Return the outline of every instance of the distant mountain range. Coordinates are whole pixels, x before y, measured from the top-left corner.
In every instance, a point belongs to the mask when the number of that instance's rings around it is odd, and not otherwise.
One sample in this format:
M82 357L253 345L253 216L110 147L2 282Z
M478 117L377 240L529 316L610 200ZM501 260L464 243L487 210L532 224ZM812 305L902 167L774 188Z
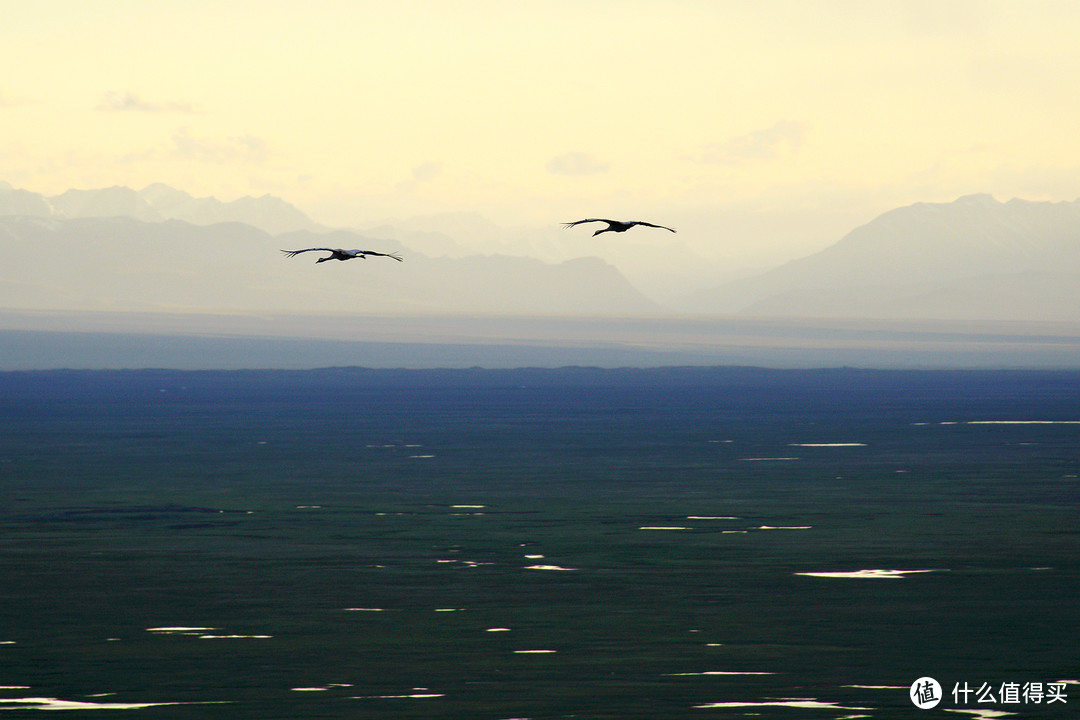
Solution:
M97 217L128 217L148 222L161 222L167 220L180 220L199 225L227 222L244 223L273 234L292 231L324 229L291 204L273 196L245 197L226 203L212 197L196 198L187 193L162 184L153 184L140 191L120 186L102 189L73 190L51 197L13 188L10 184L0 181L0 215L24 215L67 219Z
M594 257L549 264L534 259L499 256L431 258L389 241L372 240L347 230L318 233L303 229L274 236L250 225L234 222L198 225L178 220L151 222L123 216L68 218L15 215L0 218L0 308L46 310L94 310L184 312L405 313L570 313L629 314L653 312L660 309L631 285L615 268ZM315 264L320 252L286 258L279 250L324 246L404 252L405 263L382 258Z
M946 204L919 203L891 211L856 229L826 249L750 278L728 283L683 297L676 305L684 311L796 317L962 319L1080 321L1080 202L1033 202L1016 199L1001 203L988 195L970 195Z
M158 183L139 191L121 187L69 191L50 198L0 182L0 307L19 308L425 312L632 314L668 311L772 317L1052 321L1080 322L1080 202L997 201L989 195L968 195L949 204L920 203L890 211L851 232L826 249L748 278L724 283L677 297L668 292L663 307L636 289L652 275L657 287L678 285L679 262L700 274L710 272L708 264L677 247L656 253L649 238L576 238L557 228L509 234L499 254L476 254L472 242L497 246L504 231L480 217L462 214L415 219L367 230L328 230L283 200L268 195L229 202L197 197ZM277 249L315 245L405 252L405 264L375 259L315 265L312 254L284 261ZM617 263L584 256L602 250Z

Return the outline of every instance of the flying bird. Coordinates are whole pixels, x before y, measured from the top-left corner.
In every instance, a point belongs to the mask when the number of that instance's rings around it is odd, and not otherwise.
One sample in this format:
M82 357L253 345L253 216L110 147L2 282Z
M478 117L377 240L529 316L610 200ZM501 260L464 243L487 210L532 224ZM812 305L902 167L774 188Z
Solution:
M316 263L332 260L344 261L358 258L363 260L368 256L372 256L389 257L401 262L402 258L397 253L382 253L374 251L354 249L348 250L329 248L307 248L309 249L291 250L281 250L289 257L293 257L301 253L316 251L322 251L331 252L330 256L319 258Z
M632 227L639 225L656 228L664 229L674 233L674 229L664 226L642 221L620 221L598 218L591 218L563 224L566 229L583 223L600 222L607 223L607 227L600 229L593 233L593 236L609 231L621 233L626 231Z

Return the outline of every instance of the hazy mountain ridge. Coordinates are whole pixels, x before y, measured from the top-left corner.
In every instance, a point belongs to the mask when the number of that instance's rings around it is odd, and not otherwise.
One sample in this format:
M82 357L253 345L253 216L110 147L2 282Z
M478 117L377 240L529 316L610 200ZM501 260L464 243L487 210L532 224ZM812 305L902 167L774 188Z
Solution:
M528 227L501 227L474 213L460 212L413 217L357 229L363 234L381 238L395 239L412 248L433 256L463 257L476 254L494 254L533 258L549 263L560 263L582 257L598 257L615 266L637 288L662 304L668 299L685 293L687 288L708 287L724 277L729 270L721 261L705 257L691 248L680 236L661 231L638 229L625 233L605 233L594 237L593 232L605 226L598 224L566 230L559 221ZM746 274L735 271L730 278Z
M652 312L660 309L633 288L614 267L597 259L583 259L552 265L534 259L502 257L430 258L394 242L373 240L343 229L324 234L303 230L275 236L240 222L197 225L181 220L149 222L123 216L66 218L21 215L0 217L0 307L16 309L85 309L214 312L247 311L360 313L373 312L585 313L614 314ZM319 252L286 258L279 250L329 246L404 252L405 263L383 258L316 264Z
M325 229L292 205L274 196L266 195L257 198L249 196L226 202L212 197L197 198L183 191L158 183L139 191L119 186L89 190L72 189L53 197L14 188L9 184L0 182L0 216L23 215L69 219L93 217L128 217L148 222L162 222L168 220L181 220L202 226L224 222L242 222L272 234L297 230L313 230Z
M886 212L823 250L744 279L721 284L718 267L665 232L658 238L647 231L592 236L589 227L568 231L558 226L507 230L474 213L447 213L406 219L362 230L327 230L284 201L270 196L223 202L156 184L139 191L118 187L95 190L71 190L51 198L0 183L0 214L5 234L26 232L18 217L39 219L52 235L39 241L66 247L100 235L100 229L74 221L132 219L162 229L135 231L157 243L182 242L201 249L210 265L186 256L155 264L145 257L139 273L151 293L140 298L133 277L94 297L142 306L210 307L210 296L192 306L181 292L163 305L164 290L183 279L218 278L217 264L231 256L236 279L267 260L267 246L333 246L405 251L408 269L363 267L343 280L324 271L279 298L267 286L296 282L297 268L281 278L278 257L240 298L237 288L228 288L229 308L285 308L289 297L315 303L321 309L345 309L351 302L366 310L403 312L650 313L666 309L639 292L639 288L679 312L829 318L1061 321L1080 321L1080 202L998 201L988 195L968 195L950 203L918 203ZM58 281L68 271L54 257L47 273L21 273L10 261L0 276L0 304L16 307L69 307L64 303L98 302L79 290L80 283L98 283L81 275ZM240 227L224 234L219 226L230 223L261 232L257 248ZM113 248L122 257L147 251ZM313 265L312 256L301 256L295 263ZM204 230L179 230L184 223ZM172 251L156 248L159 259ZM363 276L363 290L354 285Z
M741 312L749 314L824 317L1049 320L1080 320L1080 202L1033 202L1016 199L1000 203L988 195L971 195L946 204L919 203L891 211L854 230L825 250L787 263L766 273L689 295L679 302L680 309L697 312Z
M583 257L599 257L613 265L640 290L662 300L684 293L687 288L707 287L723 277L726 267L691 250L684 242L665 233L660 240L644 232L593 237L586 227L569 232L553 221L548 227L504 228L474 212L445 212L399 219L375 225L348 228L354 233L381 241L390 240L431 257L463 258L476 255L495 255L533 258L552 265ZM273 235L302 230L319 232L329 230L289 203L269 195L224 202L212 197L199 198L158 182L138 191L125 187L67 191L53 198L15 188L0 180L0 215L26 215L72 219L88 217L129 217L148 222L181 220L202 226L228 221L245 223Z

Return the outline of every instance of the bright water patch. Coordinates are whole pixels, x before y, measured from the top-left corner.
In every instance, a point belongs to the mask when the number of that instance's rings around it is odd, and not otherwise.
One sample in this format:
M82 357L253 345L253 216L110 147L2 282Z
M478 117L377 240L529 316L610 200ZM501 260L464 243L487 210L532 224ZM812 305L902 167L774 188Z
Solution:
M812 698L793 698L791 699L781 699L769 701L745 702L723 702L695 705L694 708L735 708L758 707L789 707L805 709L822 709L852 711L865 711L874 710L874 708L851 706L842 706L835 702L820 701Z
M968 421L964 424L973 425L1080 425L1080 420L982 420L978 421Z
M51 711L110 710L126 710L175 705L189 705L220 704L212 702L160 702L140 703L94 702L65 700L57 698L43 697L27 697L23 698L0 698L0 710L10 710L27 709Z
M902 578L908 574L934 572L939 571L934 569L904 570L890 569L865 569L856 571L816 572L807 572L793 573L797 575L816 577L837 578L880 579L895 579Z
M218 628L208 627L168 626L164 627L147 628L147 631L160 635L179 635L196 637L200 639L268 639L273 636L262 634L249 635L247 634L214 634L210 631L218 630Z
M163 627L147 628L147 632L160 636L181 636L200 637L205 634L219 629L214 627L182 626L170 626L168 627Z
M675 677L692 676L755 676L774 675L774 672L754 671L703 671L701 672L693 672L671 673L665 674L665 676Z
M352 696L351 699L429 699L445 697L444 693L421 692L420 689L414 689L417 691L400 694L372 695L368 696Z
M448 564L471 568L494 564L495 563L458 559L435 559L436 564Z

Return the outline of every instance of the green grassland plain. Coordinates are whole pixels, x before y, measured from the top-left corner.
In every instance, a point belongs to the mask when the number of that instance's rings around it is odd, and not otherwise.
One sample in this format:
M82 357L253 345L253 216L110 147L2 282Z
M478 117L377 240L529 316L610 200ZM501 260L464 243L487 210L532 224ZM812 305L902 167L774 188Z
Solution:
M791 707L707 708L709 704L810 698L822 703L799 717L930 717L910 704L907 688L918 676L935 676L949 692L955 683L1047 682L1077 678L1080 621L1080 479L1080 372L793 370L722 368L392 371L339 368L317 371L61 371L0 374L0 683L3 697L38 696L91 702L214 703L152 707L137 712L158 717L533 718L792 717ZM877 569L933 570L884 580L820 578L798 573ZM1061 705L995 706L990 709L1059 718ZM188 633L151 631L160 627L209 628Z

